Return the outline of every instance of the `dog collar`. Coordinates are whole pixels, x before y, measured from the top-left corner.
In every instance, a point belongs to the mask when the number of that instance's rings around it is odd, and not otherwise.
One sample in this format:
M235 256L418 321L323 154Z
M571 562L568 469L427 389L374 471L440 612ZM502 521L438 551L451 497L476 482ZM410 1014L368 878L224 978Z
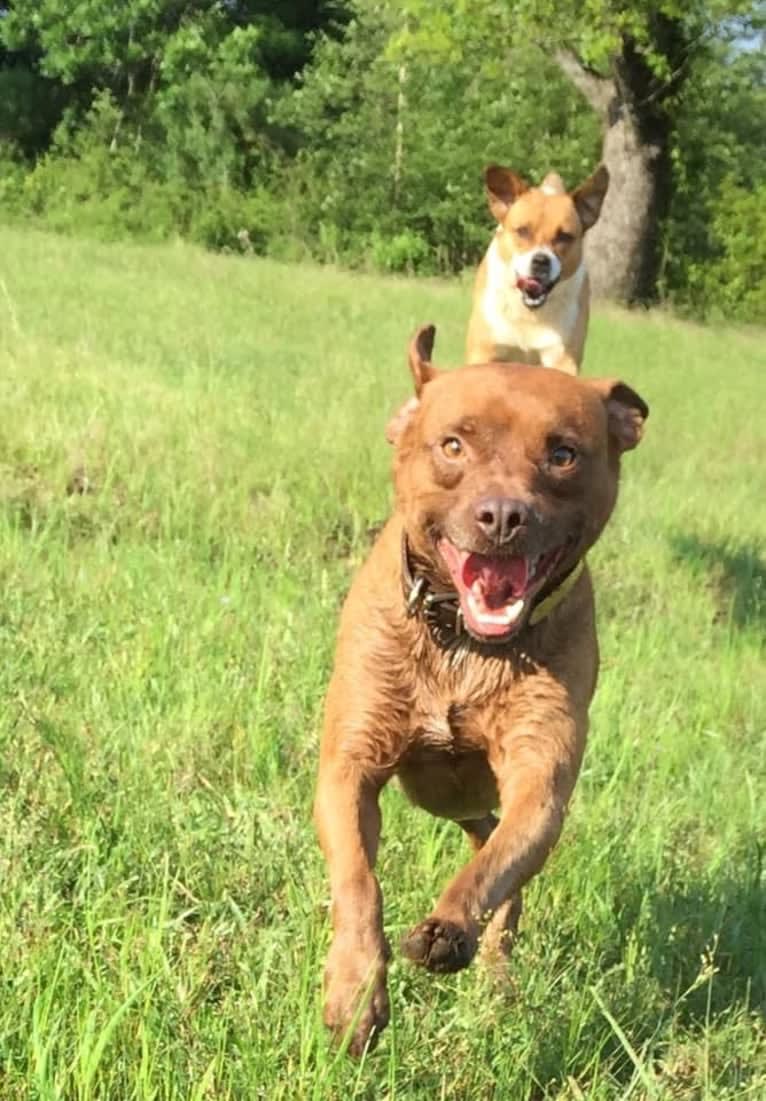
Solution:
M421 615L436 641L444 645L451 644L467 633L457 592L453 590L432 590L426 576L419 572L413 562L407 536L403 532L401 546L401 563L402 581L407 617ZM585 564L584 559L580 559L558 585L534 602L527 625L535 626L550 615L567 597L583 572Z

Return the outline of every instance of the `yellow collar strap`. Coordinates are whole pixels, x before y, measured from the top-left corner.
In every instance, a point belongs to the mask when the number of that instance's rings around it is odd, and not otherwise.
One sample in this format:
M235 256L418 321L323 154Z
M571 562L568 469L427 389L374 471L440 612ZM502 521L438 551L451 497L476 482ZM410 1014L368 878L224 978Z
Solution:
M528 621L532 627L551 614L553 610L561 604L575 585L584 570L585 560L581 558L575 566L558 587L533 608Z

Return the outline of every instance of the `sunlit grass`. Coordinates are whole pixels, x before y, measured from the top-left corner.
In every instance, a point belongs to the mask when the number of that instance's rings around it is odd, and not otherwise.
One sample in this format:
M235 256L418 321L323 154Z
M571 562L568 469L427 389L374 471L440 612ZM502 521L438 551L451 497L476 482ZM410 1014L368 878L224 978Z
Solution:
M620 509L592 558L597 587L603 663L586 762L565 834L545 873L529 890L523 936L504 987L476 967L452 979L425 976L396 961L391 972L393 1022L377 1052L360 1066L337 1056L321 1032L320 975L328 938L326 878L309 821L320 709L341 596L390 500L385 418L408 391L404 346L416 323L437 323L437 362L458 363L471 296L467 285L407 282L208 255L188 248L110 247L3 229L0 233L0 573L2 577L0 763L0 1098L37 1099L465 1099L760 1098L766 1095L766 953L763 869L766 598L763 333L686 326L662 316L597 312L588 346L587 373L623 376L652 406L646 441L627 459ZM420 917L467 852L458 830L410 808L394 788L386 793L380 868L391 942Z

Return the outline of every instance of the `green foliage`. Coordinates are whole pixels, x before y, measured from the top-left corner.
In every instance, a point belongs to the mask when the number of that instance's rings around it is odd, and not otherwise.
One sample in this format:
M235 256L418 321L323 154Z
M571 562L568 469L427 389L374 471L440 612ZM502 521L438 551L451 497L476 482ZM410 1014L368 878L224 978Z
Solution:
M690 303L709 316L730 318L744 321L766 318L766 180L753 192L728 180L721 188L713 209L712 234L721 254L708 264L694 267L690 273L688 295Z
M61 231L75 232L79 229L106 238L130 234L163 237L172 221L172 213L161 199L162 189L149 175L145 164L116 142L123 116L109 92L102 92L96 99L83 125L70 131L65 124L60 127L51 153L41 158L24 181L21 199L28 210Z
M11 51L39 51L41 73L69 85L81 83L97 88L108 87L121 98L135 96L152 89L165 60L168 41L180 36L187 41L198 39L198 54L203 57L230 33L256 34L262 45L261 59L268 73L284 77L291 75L309 58L304 32L325 26L331 18L333 5L321 1L298 4L260 0L198 0L192 5L176 0L125 0L118 4L97 0L80 0L74 5L68 0L13 0L0 21L0 45Z
M719 46L712 57L697 61L687 83L687 96L675 115L674 173L675 187L665 234L665 258L661 289L676 305L697 315L731 309L739 319L762 320L766 315L753 288L745 295L729 294L720 259L731 252L734 210L739 192L744 200L749 194L754 205L750 240L740 262L762 264L763 235L757 229L759 218L755 196L766 182L766 147L762 138L766 125L766 61L759 51L746 51L732 57L730 52Z
M163 173L167 178L192 188L214 185L244 189L266 157L268 136L267 107L271 85L259 65L260 33L257 28L235 28L211 50L203 28L196 25L183 28L168 42L161 68L161 79L151 120L152 130L161 137Z
M187 192L182 192L184 217L178 233L208 247L252 254L264 254L278 251L283 206L270 190L263 188L244 191L222 186L218 188L210 188L200 194L195 203L189 204Z
M123 115L108 91L98 95L84 123L73 129L61 124L51 153L40 159L31 172L25 172L18 159L9 154L0 161L0 193L7 216L19 212L34 215L61 232L83 232L105 239L132 236L150 241L177 236L187 237L210 247L249 252L264 252L280 223L281 207L271 193L262 188L238 191L212 169L207 179L201 171L193 189L181 175L163 175L161 159L151 162L124 140Z
M431 252L428 242L421 236L414 232L405 230L387 239L374 231L369 242L370 255L374 265L378 270L390 272L405 272L412 274L424 270L429 261Z
M21 205L20 200L26 175L26 167L18 151L12 144L5 142L0 142L0 211L7 219L15 214Z
M0 138L10 142L26 155L33 156L46 148L51 133L61 112L64 101L59 89L32 69L19 64L3 66L0 49Z
M498 0L394 0L401 14L400 25L391 41L392 55L416 50L453 59L464 56L474 43L480 45L485 55L494 55L498 39L506 45L547 51L564 48L576 53L589 70L607 72L626 41L630 41L648 63L658 82L668 82L673 76L662 29L663 23L682 22L695 45L707 36L716 34L737 20L737 31L742 34L749 28L751 15L756 21L762 6L755 0L654 0L625 4L623 0L517 0L512 5Z
M474 262L486 246L491 225L483 193L480 168L491 161L506 161L536 180L555 165L573 186L590 171L599 153L597 121L567 92L566 84L554 64L520 53L512 59L510 79L504 65L485 74L478 57L459 67L435 66L420 54L393 64L386 52L391 29L377 8L362 8L340 42L326 39L318 43L313 62L294 95L282 102L280 119L299 133L301 152L287 170L293 189L292 198L307 228L328 222L338 228L340 249L348 254L361 247L386 270L401 269L455 271ZM429 244L429 256L421 255L420 240ZM413 256L396 256L414 247Z

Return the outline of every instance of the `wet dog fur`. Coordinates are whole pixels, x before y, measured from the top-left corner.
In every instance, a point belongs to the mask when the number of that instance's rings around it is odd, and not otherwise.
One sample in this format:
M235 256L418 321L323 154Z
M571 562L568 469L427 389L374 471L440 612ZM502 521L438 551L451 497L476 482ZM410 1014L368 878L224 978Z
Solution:
M621 454L638 445L649 408L631 388L617 380L588 380L528 366L489 364L442 372L431 364L434 327L424 327L411 342L410 364L418 400L393 428L396 508L354 580L342 612L334 668L326 699L315 814L331 885L333 937L325 972L325 1022L357 1055L376 1042L390 1015L385 973L390 952L383 932L382 894L374 872L381 825L378 797L384 785L395 776L412 802L433 814L454 820L468 836L474 855L446 886L430 914L403 937L402 952L412 961L433 972L452 972L469 965L481 941L499 950L510 946L520 913L522 888L541 868L559 836L581 763L598 667L593 595L587 567L549 615L534 625L529 618L542 592L556 588L598 539L616 502ZM420 614L408 615L402 579L403 534L419 572L434 589L455 588L471 628L446 643L438 640ZM550 575L539 579L532 568L542 561Z

